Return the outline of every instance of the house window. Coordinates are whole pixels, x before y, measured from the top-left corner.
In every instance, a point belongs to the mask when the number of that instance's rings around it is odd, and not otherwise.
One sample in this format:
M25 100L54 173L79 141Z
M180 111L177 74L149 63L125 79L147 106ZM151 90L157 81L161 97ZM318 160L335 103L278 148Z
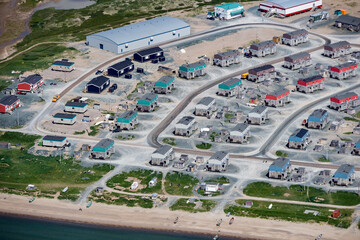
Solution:
M150 41L153 41L154 40L152 36L150 39Z
M125 44L125 48L128 48L128 44Z

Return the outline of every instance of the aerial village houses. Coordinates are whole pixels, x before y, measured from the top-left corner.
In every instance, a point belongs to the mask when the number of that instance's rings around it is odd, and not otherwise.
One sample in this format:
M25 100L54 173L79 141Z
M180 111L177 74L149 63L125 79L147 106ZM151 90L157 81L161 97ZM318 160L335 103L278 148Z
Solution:
M138 123L138 113L135 111L131 110L123 113L119 116L116 119L115 125L121 130L131 130L135 128Z
M38 88L44 84L43 78L38 74L34 74L27 77L22 81L18 83L17 87L18 91L25 92L35 92Z
M328 118L328 114L327 110L323 109L316 109L310 115L307 120L307 127L309 128L322 129L326 126L329 121Z
M346 186L352 184L355 180L355 169L353 165L347 164L342 164L337 170L334 174L332 180L332 184L342 186Z
M357 72L358 64L354 62L348 62L341 64L330 68L330 77L333 78L341 80L344 79L356 76L357 74Z
M42 146L49 147L63 148L67 144L66 137L61 136L47 135L43 137L42 142Z
M268 173L268 177L271 178L279 179L284 180L288 177L288 173L291 171L291 167L290 160L287 158L278 158L273 161L273 163L269 166Z
M238 3L234 2L230 3L228 3L220 5L215 7L214 12L215 10L215 16L219 17L220 20L228 20L239 17L244 16L244 9L242 5Z
M53 121L51 121L55 124L59 124L72 125L76 122L76 114L58 113L56 113L53 117Z
M300 0L302 1L296 0L268 0L261 2L259 6L259 10L265 12L276 13L284 17L287 17L296 14L312 10L314 10L317 8L321 8L322 6L322 0Z
M67 59L63 59L54 62L51 67L51 70L56 71L70 72L74 70L74 62L71 62Z
M237 92L238 93L242 85L242 83L241 79L237 78L231 78L223 82L218 85L218 89L217 94L221 96L226 96L226 97L230 96L234 96Z
M260 106L257 106L250 111L247 116L246 121L248 124L259 125L264 124L267 122L265 121L269 119L268 111L268 107L262 105L258 105Z
M306 149L310 141L310 134L309 130L303 128L295 131L289 138L288 142L288 146L289 148L298 149L302 149L302 150Z
M208 171L217 172L226 171L229 164L229 153L228 153L224 151L218 151L214 153L207 162L206 164L206 168Z
M284 106L286 103L290 102L290 90L283 88L285 89L282 89L278 90L271 94L267 94L266 96L265 103L267 106L278 107Z
M108 68L107 72L109 76L115 77L119 77L134 70L134 64L129 60L124 60L124 61L117 63L109 67Z
M151 158L150 164L153 165L158 166L162 166L167 167L170 161L174 159L175 157L175 153L172 147L168 145L162 145L152 153Z
M297 91L305 93L312 93L315 91L324 89L325 83L325 78L320 75L316 75L310 77L298 80L296 85Z
M356 155L360 155L360 141L359 141L355 143L354 150L353 148L352 154Z
M153 89L155 93L162 94L164 94L171 93L171 92L174 87L174 83L175 77L170 75L165 75L167 76L162 76L156 83L155 81L154 87Z
M351 31L355 31L359 32L360 30L360 18L348 15L340 15L335 21L335 26L337 26L339 28L343 28L347 29Z
M91 154L90 152L90 157L96 159L106 159L110 157L115 151L114 142L114 140L106 138L99 141L92 149Z
M93 78L91 81L86 84L86 89L88 93L95 93L99 94L107 88L110 84L110 79L104 76L100 76Z
M250 127L248 124L244 123L240 123L231 129L229 134L228 141L231 143L247 143L250 136Z
M65 108L64 110L65 112L78 113L85 113L87 111L88 107L88 103L84 102L74 102L70 101L65 104Z
M266 80L271 80L275 78L276 76L276 72L274 66L270 65L262 65L264 66L257 67L249 70L248 80L252 81L257 83L262 82Z
M328 44L324 46L324 56L326 56L332 58L337 58L343 55L347 55L351 53L351 46L349 42L345 41L339 41L339 42Z
M224 52L215 54L213 60L213 65L224 67L227 67L235 63L235 64L240 62L241 57L241 53L237 50L231 50Z
M297 30L287 33L283 34L282 38L281 39L281 43L287 45L291 46L295 46L299 44L304 43L308 41L308 31L307 31L304 29L299 29L301 30Z
M176 135L183 136L190 136L193 132L197 130L197 124L194 117L190 116L184 116L176 123L175 128L174 134Z
M330 108L338 111L342 111L347 109L351 107L355 107L359 105L360 105L360 102L358 98L358 94L357 94L354 92L346 92L348 93L341 94L330 98Z
M284 64L283 66L292 70L294 70L306 67L311 65L312 63L311 57L309 53L305 52L301 52L296 54L295 54L284 58Z
M19 98L17 96L13 95L8 95L10 96L4 96L4 97L0 99L0 113L7 113L12 114L15 109L19 107L21 107L21 102Z
M194 63L188 64L184 64L180 66L178 72L180 77L188 79L192 79L196 77L202 76L206 74L206 63L203 61L199 61Z
M159 47L155 47L151 48L139 51L135 53L134 53L133 57L134 61L137 61L142 63L148 61L161 58L164 57L164 50Z
M270 40L266 41L264 41L259 43L253 44L251 45L249 50L252 55L259 57L263 57L270 54L275 54L276 52L276 44L274 41Z
M121 27L89 35L86 38L86 43L92 47L109 51L118 54L135 50L136 49L155 46L161 43L178 39L182 37L190 35L190 25L180 19L167 16L158 17L148 20L131 24Z
M215 99L211 97L204 97L196 104L195 109L195 115L198 116L204 116L208 117L216 110L216 106Z
M147 93L141 97L137 102L136 109L141 112L149 112L154 111L155 107L158 106L158 95L153 93Z

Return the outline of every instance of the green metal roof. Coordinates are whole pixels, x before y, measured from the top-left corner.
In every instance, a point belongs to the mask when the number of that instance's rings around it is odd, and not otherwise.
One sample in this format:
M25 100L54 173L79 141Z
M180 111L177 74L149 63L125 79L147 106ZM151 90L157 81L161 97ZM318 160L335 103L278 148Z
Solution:
M173 76L166 75L168 76L164 76L159 79L155 84L155 87L164 87L164 88L169 86L170 84L174 82L175 77Z
M243 7L241 4L233 2L234 3L228 3L221 5L220 5L216 7L222 8L226 10L229 10L234 9L239 7Z
M157 100L158 96L157 94L150 93L146 93L148 94L145 94L142 98L138 100L137 104L140 105L151 105L153 102Z
M114 144L114 140L108 139L103 139L95 145L92 150L94 152L105 152L109 150Z
M223 82L217 86L220 88L221 89L229 90L234 88L242 83L242 81L238 78L232 78L228 80Z
M134 111L126 111L126 112L119 116L116 120L116 122L121 123L129 123L135 119L137 117L138 113Z
M183 65L179 67L179 70L186 72L192 72L206 67L206 64L204 62L200 61L198 62L197 62L189 64L183 64Z

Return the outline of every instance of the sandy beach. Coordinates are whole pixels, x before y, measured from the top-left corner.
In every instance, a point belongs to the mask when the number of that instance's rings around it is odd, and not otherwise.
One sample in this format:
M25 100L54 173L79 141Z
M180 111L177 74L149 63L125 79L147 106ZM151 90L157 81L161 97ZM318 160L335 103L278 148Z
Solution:
M238 237L253 239L274 239L275 234L277 239L313 239L321 233L323 234L323 239L360 239L360 232L354 225L347 229L337 228L323 224L296 223L281 221L239 217L235 217L235 222L231 225L228 224L229 219L224 214L204 213L199 213L193 214L180 211L170 211L167 209L153 209L133 208L95 203L89 208L70 202L51 199L39 198L32 203L28 203L29 197L4 194L0 194L0 213L6 214L10 214L81 223L95 224L118 227L141 228L165 231L173 231L208 234L213 235L218 234L223 236ZM216 227L216 223L219 218L224 219L220 227ZM173 222L176 217L180 217L178 223L174 224ZM79 207L82 207L83 211L78 211Z

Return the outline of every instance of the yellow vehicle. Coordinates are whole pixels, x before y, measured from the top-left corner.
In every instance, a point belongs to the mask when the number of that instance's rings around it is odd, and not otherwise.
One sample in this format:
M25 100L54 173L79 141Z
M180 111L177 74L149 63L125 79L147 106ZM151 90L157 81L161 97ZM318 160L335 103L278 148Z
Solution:
M60 95L57 95L53 97L52 102L56 102L60 97Z
M245 73L241 75L242 80L243 79L247 79L249 74L250 73Z
M274 36L273 39L274 42L278 44L280 41L280 37L276 36Z

